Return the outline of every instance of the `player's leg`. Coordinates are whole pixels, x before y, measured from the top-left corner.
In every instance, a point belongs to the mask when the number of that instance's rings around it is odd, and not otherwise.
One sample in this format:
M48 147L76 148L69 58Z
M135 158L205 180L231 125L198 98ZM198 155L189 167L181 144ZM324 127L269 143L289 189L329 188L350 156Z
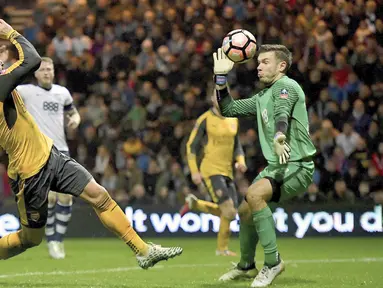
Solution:
M139 266L146 269L155 265L157 262L178 256L182 253L182 248L179 247L163 248L159 246L145 243L136 232L131 225L130 221L128 219L116 202L109 196L108 192L93 179L87 185L80 195L80 197L92 205L104 226L114 233L126 243L136 255Z
M39 180L42 172L26 180L21 180L15 181L10 178L10 183L12 190L16 195L17 206L21 224L21 230L11 233L0 239L0 260L4 260L18 255L30 248L37 246L41 243L45 232L45 226L47 219L47 204L46 195L49 190L40 185Z
M208 177L204 177L204 181L206 185L208 191L212 199L212 201L218 205L220 212L220 224L219 231L217 237L217 246L216 255L231 256L235 256L236 254L229 250L228 246L231 234L230 225L231 221L234 220L237 212L236 208L237 199L237 195L234 186L231 186L231 179L227 177L220 175L213 175Z
M151 267L160 261L172 258L182 253L182 248L178 247L165 248L155 245L146 243L140 238L131 225L125 214L113 199L109 195L105 188L98 184L84 167L69 157L62 154L59 154L56 148L52 149L53 161L55 162L55 186L53 190L74 195L79 196L87 202L93 207L104 226L114 233L128 245L136 255L140 267L145 269Z
M232 199L228 199L219 204L220 211L221 210L219 231L217 237L217 249L216 254L226 256L236 256L236 253L229 250L229 242L231 234L230 225L231 221L235 219L237 212L234 206L234 203Z
M190 211L198 211L204 213L211 214L216 216L220 216L221 212L218 205L215 203L199 199L193 194L190 194L185 197L185 203L180 210L180 213L181 217Z
M57 195L56 214L55 212L56 218L56 224L55 228L56 230L56 240L60 243L60 250L65 258L65 254L63 250L63 245L61 245L62 243L67 230L68 225L71 219L72 207L73 202L72 195L59 193ZM69 152L67 151L59 151L63 154L69 157Z
M18 255L29 249L34 247L40 245L44 236L45 227L37 228L30 228L22 225L21 230L7 235L1 238L0 239L0 260L5 260Z
M273 194L273 187L271 181L276 181L273 179L263 178L253 184L249 187L248 192L246 196L247 201L252 211L253 220L260 240L260 242L264 249L265 255L265 263L267 266L272 267L279 263L278 253L277 249L276 240L275 228L272 213L267 203L270 201Z
M93 206L94 209L104 226L106 227L120 237L136 254L145 255L148 250L148 245L140 238L131 225L131 223L127 220L126 216L116 202L111 198L106 190L93 179L86 185L83 191L79 196Z
M73 204L72 195L59 193L57 194L56 215L56 224L55 226L56 236L55 238L58 244L58 249L60 258L65 258L65 251L63 242L65 234L66 234L68 225L71 219L72 205Z
M240 230L239 234L241 255L240 262L236 265L231 270L224 274L219 278L219 281L228 281L233 280L254 278L258 273L255 263L255 254L256 248L258 241L258 236L253 222L252 215L249 205L246 201L242 201L238 209L238 212L240 220Z
M252 283L251 287L265 287L271 284L278 275L284 271L284 264L281 260L277 248L275 228L274 220L271 211L266 202L277 202L282 201L300 194L304 192L312 181L314 169L314 164L311 162L307 164L299 164L293 163L283 167L267 167L264 171L263 178L253 184L249 189L246 198L253 213L253 218L260 241L265 253L265 265Z
M57 193L52 191L50 191L48 195L48 217L46 226L45 230L45 234L47 239L48 244L51 242L55 241L55 221L56 219L55 210L57 199Z
M257 232L252 218L252 214L249 206L246 201L242 201L242 202L238 209L238 212L240 220L240 230L239 234L240 244L241 257L238 266L241 269L246 270L250 270L256 267L255 263L255 259L256 247L259 240Z
M246 198L252 211L253 220L261 244L264 250L265 260L264 266L252 283L251 287L267 287L278 275L284 271L284 264L281 260L278 252L277 245L274 219L271 211L267 203L271 200L273 196L280 194L280 184L272 178L267 177L261 179L250 186L247 193Z
M53 191L49 191L48 198L48 216L47 223L45 229L45 234L46 236L49 255L54 259L60 259L64 258L61 252L60 251L59 242L57 241L56 220L56 212L55 214L57 199L57 193Z

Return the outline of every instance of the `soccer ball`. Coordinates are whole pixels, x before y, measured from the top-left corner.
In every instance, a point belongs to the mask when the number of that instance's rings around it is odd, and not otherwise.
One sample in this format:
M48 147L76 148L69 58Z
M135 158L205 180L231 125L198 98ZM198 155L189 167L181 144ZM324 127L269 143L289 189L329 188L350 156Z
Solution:
M242 29L237 29L228 33L223 40L222 49L226 56L231 60L236 63L244 63L248 61L254 57L257 49L256 39L252 33L246 30Z

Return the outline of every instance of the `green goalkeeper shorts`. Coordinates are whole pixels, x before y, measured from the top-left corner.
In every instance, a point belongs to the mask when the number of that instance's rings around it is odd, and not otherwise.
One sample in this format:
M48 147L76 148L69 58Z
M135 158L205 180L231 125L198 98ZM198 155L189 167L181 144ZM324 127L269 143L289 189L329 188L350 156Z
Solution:
M313 176L315 168L314 162L291 162L286 165L269 165L257 176L253 182L253 184L259 180L263 178L269 179L272 185L273 189L273 194L271 202L281 202L305 192L310 184L313 182Z

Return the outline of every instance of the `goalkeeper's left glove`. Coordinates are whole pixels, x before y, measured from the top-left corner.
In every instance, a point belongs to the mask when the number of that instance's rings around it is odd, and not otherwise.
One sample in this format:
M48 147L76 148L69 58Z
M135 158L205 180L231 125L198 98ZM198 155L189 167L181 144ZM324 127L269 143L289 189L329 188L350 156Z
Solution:
M275 153L278 155L280 164L287 164L288 161L290 157L290 153L291 149L290 147L285 140L286 140L286 136L281 132L277 132L274 137L274 145Z

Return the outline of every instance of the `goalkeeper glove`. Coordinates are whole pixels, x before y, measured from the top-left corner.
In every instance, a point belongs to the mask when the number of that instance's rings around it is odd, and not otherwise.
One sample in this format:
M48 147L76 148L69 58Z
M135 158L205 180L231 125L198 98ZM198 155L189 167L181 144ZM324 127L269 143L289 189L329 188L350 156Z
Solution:
M287 164L288 161L290 157L290 153L291 149L290 147L285 140L286 140L286 136L281 132L277 132L275 135L274 140L274 145L275 153L278 155L280 164Z
M215 77L214 75L215 83L218 85L225 85L227 81L227 75L231 70L233 68L234 62L231 61L225 54L222 49L223 48L219 48L216 53L215 51L213 54L214 64L214 71Z

